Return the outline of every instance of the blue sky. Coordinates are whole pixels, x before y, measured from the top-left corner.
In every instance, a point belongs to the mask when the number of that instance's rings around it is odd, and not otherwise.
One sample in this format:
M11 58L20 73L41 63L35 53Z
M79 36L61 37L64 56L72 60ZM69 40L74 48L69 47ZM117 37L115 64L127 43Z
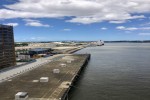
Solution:
M73 40L81 40L86 41L97 40L101 39L102 40L150 40L150 0L123 0L125 1L119 0L89 0L42 0L1 0L0 7L0 24L13 25L14 27L14 31L15 41L50 41Z

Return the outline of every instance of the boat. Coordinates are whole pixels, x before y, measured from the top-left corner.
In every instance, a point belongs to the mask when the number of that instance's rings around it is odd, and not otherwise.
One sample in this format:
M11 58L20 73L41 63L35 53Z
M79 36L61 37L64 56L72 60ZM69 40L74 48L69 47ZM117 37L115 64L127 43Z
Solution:
M100 46L104 45L104 41L100 40L98 41L97 42L97 46Z

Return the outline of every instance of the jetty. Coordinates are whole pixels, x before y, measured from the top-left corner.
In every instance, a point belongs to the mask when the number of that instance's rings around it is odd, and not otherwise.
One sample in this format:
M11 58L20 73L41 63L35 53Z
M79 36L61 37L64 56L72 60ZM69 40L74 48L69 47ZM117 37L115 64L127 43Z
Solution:
M56 60L50 62L40 66L35 69L29 71L5 81L1 83L0 84L0 96L1 96L0 100L16 100L15 97L19 98L18 94L19 95L22 95L19 97L23 98L25 97L27 98L22 100L66 100L69 92L73 85L75 81L76 82L78 77L84 68L88 63L90 59L90 54L67 54L69 55L65 55Z

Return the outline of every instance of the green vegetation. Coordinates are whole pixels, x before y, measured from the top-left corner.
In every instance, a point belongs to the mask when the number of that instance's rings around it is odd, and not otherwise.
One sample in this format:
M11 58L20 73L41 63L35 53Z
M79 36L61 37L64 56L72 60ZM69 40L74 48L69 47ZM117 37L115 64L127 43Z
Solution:
M15 47L17 47L28 46L28 43L15 43Z
M22 59L21 60L17 60L17 62L30 62L35 60L32 59L27 59L29 60Z

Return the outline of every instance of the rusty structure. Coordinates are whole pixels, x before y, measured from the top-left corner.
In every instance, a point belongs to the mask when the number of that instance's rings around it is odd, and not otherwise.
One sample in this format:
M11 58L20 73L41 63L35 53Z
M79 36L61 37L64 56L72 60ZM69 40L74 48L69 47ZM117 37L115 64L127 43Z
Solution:
M14 44L14 39L13 26L4 25L0 25L0 69L13 66L16 65L15 49Z

